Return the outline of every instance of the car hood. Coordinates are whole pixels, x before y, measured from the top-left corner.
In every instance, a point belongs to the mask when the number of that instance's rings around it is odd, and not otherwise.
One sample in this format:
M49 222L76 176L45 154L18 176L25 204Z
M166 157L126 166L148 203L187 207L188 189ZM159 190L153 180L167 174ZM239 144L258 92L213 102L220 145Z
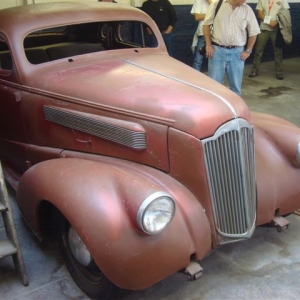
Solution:
M29 84L33 88L54 94L56 98L60 96L64 99L75 99L84 105L85 101L99 107L127 111L132 115L136 114L137 118L144 118L155 117L156 121L167 120L174 128L191 134L198 138L204 138L212 135L219 126L229 120L240 117L250 121L250 116L247 106L241 98L222 85L209 78L205 75L178 61L166 55L141 55L125 57L108 57L99 59L98 56L92 55L93 60L85 58L53 63L57 67L49 68L41 75L33 76Z

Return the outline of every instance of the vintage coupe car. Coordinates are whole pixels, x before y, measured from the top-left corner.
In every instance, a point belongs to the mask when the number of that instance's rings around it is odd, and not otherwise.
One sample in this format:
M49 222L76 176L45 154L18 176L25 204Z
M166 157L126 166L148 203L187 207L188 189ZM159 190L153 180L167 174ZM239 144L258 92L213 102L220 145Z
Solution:
M80 288L92 298L115 299L126 290L142 290L178 271L184 271L190 279L197 279L202 273L200 261L215 248L223 244L250 238L256 226L270 223L282 229L288 225L284 217L300 207L300 129L286 121L270 115L250 112L242 99L228 89L188 66L168 56L162 37L153 21L140 10L132 7L106 3L45 3L0 10L0 157L5 170L5 177L17 191L17 202L24 217L40 239L50 232L54 232L69 271ZM157 40L157 47L148 47L147 27L151 28Z

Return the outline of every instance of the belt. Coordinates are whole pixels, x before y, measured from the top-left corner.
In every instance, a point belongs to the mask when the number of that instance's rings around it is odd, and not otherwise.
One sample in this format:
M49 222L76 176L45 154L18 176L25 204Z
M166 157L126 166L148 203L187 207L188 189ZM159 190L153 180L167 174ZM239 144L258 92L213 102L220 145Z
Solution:
M213 45L224 48L229 49L233 49L239 47L239 46L234 45L230 46L220 45L214 42L212 42L212 46Z

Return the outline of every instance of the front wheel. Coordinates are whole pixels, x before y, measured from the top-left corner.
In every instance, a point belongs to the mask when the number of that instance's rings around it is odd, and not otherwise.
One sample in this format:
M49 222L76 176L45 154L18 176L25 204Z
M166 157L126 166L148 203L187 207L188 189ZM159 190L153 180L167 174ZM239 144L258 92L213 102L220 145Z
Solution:
M57 212L55 215L54 222L55 237L68 270L73 279L80 289L92 299L111 300L122 299L129 292L116 286L108 280L95 263L85 245L75 230L61 213Z

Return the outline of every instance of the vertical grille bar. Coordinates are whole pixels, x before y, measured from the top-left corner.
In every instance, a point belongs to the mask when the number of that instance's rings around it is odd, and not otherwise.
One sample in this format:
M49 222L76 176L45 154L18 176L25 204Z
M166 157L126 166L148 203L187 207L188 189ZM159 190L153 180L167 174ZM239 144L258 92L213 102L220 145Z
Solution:
M242 119L238 119L229 122L219 128L213 137L201 141L204 149L204 154L205 164L210 191L215 224L218 231L221 235L234 238L241 237L243 238L251 236L255 226L256 214L255 166L254 153L254 149L253 130L249 123Z

